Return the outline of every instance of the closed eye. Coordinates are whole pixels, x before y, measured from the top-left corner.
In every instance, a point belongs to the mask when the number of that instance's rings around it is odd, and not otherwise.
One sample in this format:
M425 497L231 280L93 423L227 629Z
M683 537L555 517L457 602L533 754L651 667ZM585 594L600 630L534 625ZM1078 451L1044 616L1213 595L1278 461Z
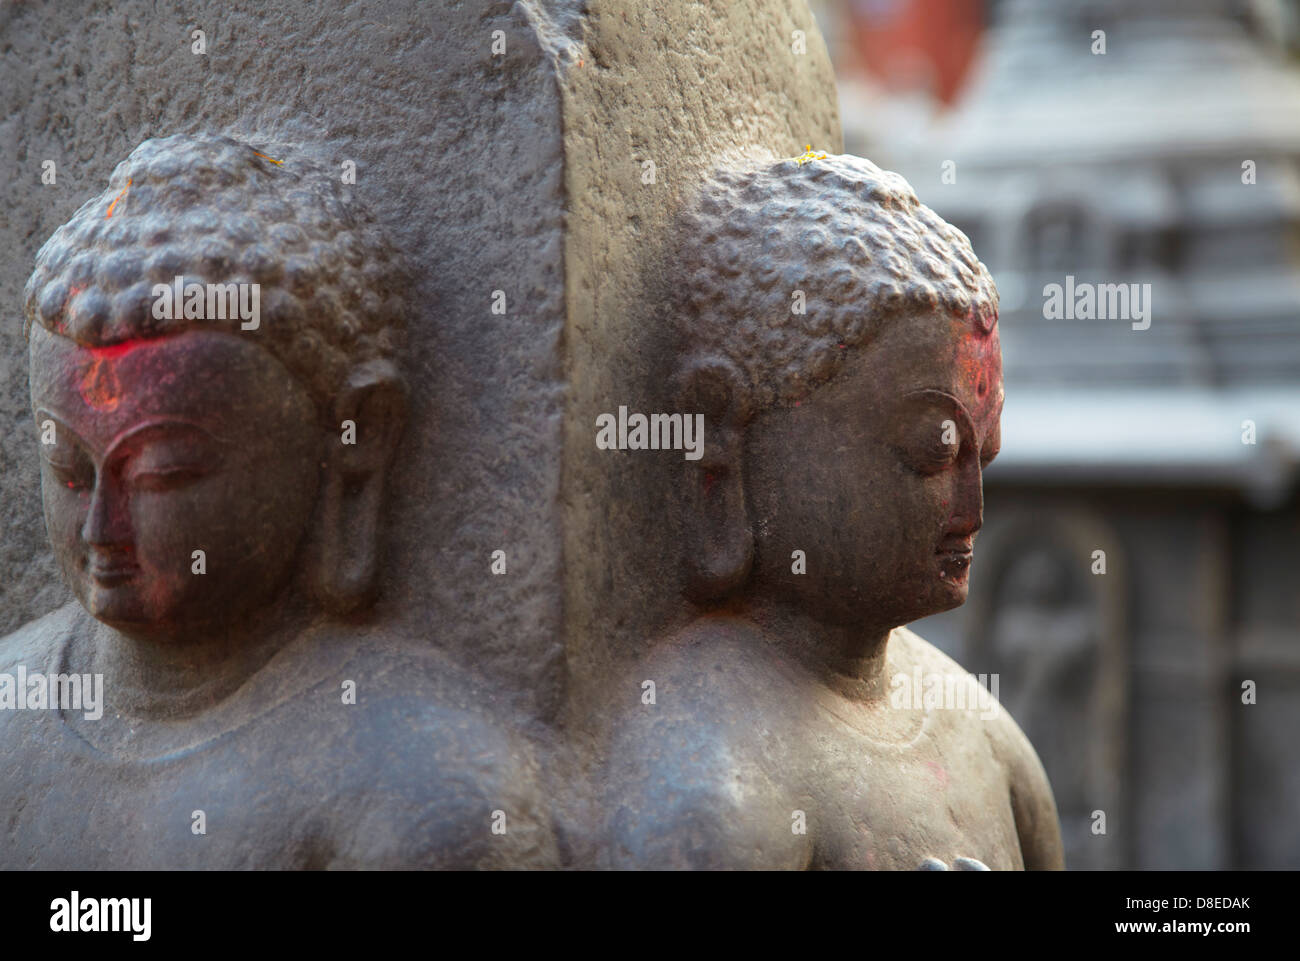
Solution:
M134 490L157 492L180 489L205 476L209 472L206 468L193 465L178 465L169 467L135 471L128 476L129 486Z
M969 416L959 402L949 394L934 389L921 389L904 396L897 415L895 448L904 465L913 472L925 476L936 475L949 469L971 450L970 439L972 432Z

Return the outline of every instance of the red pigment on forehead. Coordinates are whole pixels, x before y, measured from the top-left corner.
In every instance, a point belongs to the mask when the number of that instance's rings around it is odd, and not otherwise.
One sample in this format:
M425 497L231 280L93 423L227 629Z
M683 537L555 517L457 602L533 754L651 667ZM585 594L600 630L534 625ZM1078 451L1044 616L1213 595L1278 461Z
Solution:
M86 348L96 360L116 360L131 352L137 348L152 342L149 338L130 338L120 342L104 346L94 346Z
M957 362L961 370L963 379L967 382L976 385L977 393L983 396L988 390L996 373L997 352L989 349L988 336L977 339L969 335L966 341L958 351Z
M78 386L79 393L82 399L88 406L101 411L113 411L118 407L121 397L120 385L113 364L106 359L96 358L85 368Z
M956 364L960 372L962 381L973 388L976 408L970 411L978 420L991 413L998 398L998 386L1001 380L1001 362L1000 341L995 327L988 331L964 325L954 350Z
M134 338L110 345L84 348L91 354L90 360L84 365L78 388L82 400L89 406L100 411L111 412L119 406L121 399L121 387L116 371L116 365L119 360L137 348L150 342L143 338Z

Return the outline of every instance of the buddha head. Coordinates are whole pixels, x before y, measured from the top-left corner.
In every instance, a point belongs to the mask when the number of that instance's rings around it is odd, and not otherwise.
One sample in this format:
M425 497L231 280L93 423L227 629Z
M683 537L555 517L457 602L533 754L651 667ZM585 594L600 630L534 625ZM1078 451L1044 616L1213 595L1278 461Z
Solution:
M678 410L705 413L704 457L685 464L687 593L699 604L722 605L754 592L827 623L887 630L964 602L974 539L982 521L982 470L997 452L1003 394L995 286L964 235L921 204L904 179L857 157L823 155L715 173L682 213L673 309Z
M397 363L404 331L403 272L393 251L338 178L300 157L277 161L227 137L177 136L144 142L115 170L107 190L81 207L42 247L24 293L32 405L40 440L42 492L47 531L62 572L78 601L96 618L131 637L200 639L260 613L290 591L338 615L364 607L376 594L384 476L404 424L407 397Z

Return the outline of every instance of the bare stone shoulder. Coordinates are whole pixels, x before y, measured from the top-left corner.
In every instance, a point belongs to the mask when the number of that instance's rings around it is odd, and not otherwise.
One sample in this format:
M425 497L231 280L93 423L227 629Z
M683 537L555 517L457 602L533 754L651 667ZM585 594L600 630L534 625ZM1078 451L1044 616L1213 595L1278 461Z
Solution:
M999 709L980 719L978 727L1004 771L1024 863L1027 869L1061 869L1064 865L1058 818L1054 798L1045 772L1034 748L1010 714L986 691L982 696L993 700ZM943 672L964 675L969 693L975 696L982 685L954 660L905 627L894 631L893 643L898 643L901 664L918 664L924 671ZM952 712L945 712L945 716L959 716Z
M929 685L932 678L935 689L940 689L944 698L953 698L961 705L969 705L975 708L988 707L981 712L982 719L1003 718L1009 720L1009 716L998 700L996 684L987 685L954 659L906 627L898 627L892 632L888 649L889 667L894 696L904 686L902 678L906 676L908 689L915 688L918 676L922 685Z

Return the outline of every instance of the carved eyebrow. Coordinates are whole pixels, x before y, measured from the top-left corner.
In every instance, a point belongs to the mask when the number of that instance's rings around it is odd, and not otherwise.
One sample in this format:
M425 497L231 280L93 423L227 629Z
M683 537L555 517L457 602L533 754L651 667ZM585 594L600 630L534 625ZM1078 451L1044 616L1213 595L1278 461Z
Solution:
M215 435L199 423L182 418L164 417L157 417L149 419L112 439L102 459L106 461L114 451L128 440L140 434L151 431L163 431L180 429L194 431L223 446L230 446L229 442ZM43 419L53 420L56 425L56 437L58 431L66 431L84 451L94 453L90 445L60 417L42 406L35 411L38 422ZM48 460L50 455L43 449L48 445L41 445L41 455Z
M104 455L106 461L119 447L141 434L152 432L163 432L181 430L196 432L223 446L229 446L228 442L216 436L200 424L183 418L163 417L151 418L120 434L111 441Z

